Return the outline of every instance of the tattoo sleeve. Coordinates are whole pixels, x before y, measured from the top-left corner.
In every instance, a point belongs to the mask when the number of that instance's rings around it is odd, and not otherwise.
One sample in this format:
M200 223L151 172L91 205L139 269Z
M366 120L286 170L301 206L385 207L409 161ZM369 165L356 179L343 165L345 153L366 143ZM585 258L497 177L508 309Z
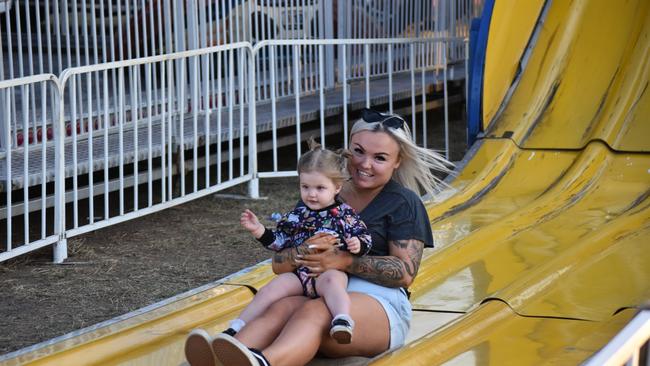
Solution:
M424 244L420 241L416 240L397 240L388 242L392 246L391 255L387 256L372 256L354 257L348 273L350 273L377 284L389 287L408 287L411 283L417 274L422 256Z
M301 254L308 254L308 249L303 246L299 246L297 247L293 247L284 249L280 251L274 253L272 260L275 265L286 266L290 266L294 269L298 267L295 262L296 255Z

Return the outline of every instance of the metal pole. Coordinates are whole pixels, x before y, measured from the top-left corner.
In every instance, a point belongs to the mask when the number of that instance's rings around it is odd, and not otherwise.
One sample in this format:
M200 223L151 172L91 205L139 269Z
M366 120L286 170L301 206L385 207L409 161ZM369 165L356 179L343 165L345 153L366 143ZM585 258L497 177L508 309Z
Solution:
M301 155L301 148L300 141L301 143L300 108L300 78L299 61L299 57L300 45L294 45L293 50L293 58L294 80L294 91L295 103L296 133L297 155L297 162Z
M248 54L248 61L249 75L248 82L249 86L248 91L249 95L248 106L248 124L249 162L249 173L252 177L249 183L248 189L248 193L251 198L259 198L259 184L257 160L257 147L256 124L256 95L254 86L255 80L255 61L257 54L252 52L250 48L247 48ZM243 108L243 102L241 107Z
M63 87L57 90L58 94L59 103L54 105L58 110L58 120L54 122L55 156L55 199L54 210L55 214L54 223L54 231L58 238L57 242L54 245L54 263L62 263L67 257L67 242L65 230L65 149L64 104L65 106Z
M447 44L448 43L444 42L443 53L443 63L444 61L443 75L444 85L443 83L444 97L444 115L445 137L445 157L449 160L449 131L448 108L448 97L447 74L447 68L448 64L447 57Z

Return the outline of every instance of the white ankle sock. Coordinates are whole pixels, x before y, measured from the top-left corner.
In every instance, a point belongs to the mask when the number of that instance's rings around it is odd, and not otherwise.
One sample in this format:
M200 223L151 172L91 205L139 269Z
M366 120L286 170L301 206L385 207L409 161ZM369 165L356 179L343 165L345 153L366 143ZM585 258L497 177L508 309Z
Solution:
M247 324L241 319L238 318L231 321L229 327L233 329L237 332L238 332Z
M351 317L347 314L338 314L333 318L332 323L338 319L342 319L347 321L351 326L353 329L355 324Z

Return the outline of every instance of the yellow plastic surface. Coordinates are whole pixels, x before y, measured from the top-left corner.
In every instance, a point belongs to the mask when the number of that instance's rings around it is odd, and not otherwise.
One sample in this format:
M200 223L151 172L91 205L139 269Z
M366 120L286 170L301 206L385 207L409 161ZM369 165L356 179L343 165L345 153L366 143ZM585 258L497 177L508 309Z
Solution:
M605 319L621 306L641 303L650 296L650 269L650 255L643 256L649 221L650 156L642 154L614 154L600 142L591 143L583 152L521 151L497 186L484 194L481 200L457 214L433 223L436 238L442 244L435 254L424 259L420 273L412 289L417 295L412 301L418 308L449 311L466 311L484 299L495 296L510 302L510 298L496 293L510 286L516 286L522 294L508 295L519 299L511 304L516 310L529 303L521 298L532 295L542 296L552 283L564 281L570 269L564 264L547 265L580 247L608 249L609 256L598 266L605 266L603 277L589 269L591 278L602 278L589 286L595 299L589 299L584 307L570 302L561 307L557 302L544 311L530 315L567 317L586 319ZM607 267L618 268L618 273L628 280L624 284L606 280ZM594 288L612 286L608 290L619 293L614 297L603 296L603 290L593 293ZM621 267L620 256L628 253L637 253ZM528 278L520 285L521 276L531 272L539 273L534 278ZM578 266L579 257L573 259L571 270Z
M433 199L427 206L437 247L426 251L410 298L416 313L408 344L400 350L375 358L374 365L500 365L579 364L609 341L635 313L634 308L650 300L650 102L649 95L650 1L581 0L551 2L537 40L531 44L530 60L508 99L503 99L505 82L510 78L537 19L542 2L497 2L493 17L501 22L488 42L487 76L494 88L484 93L487 114L499 113L450 188ZM135 314L27 350L0 365L178 365L183 363L182 343L190 329L200 327L216 333L253 298L249 287L258 288L271 278L269 265L260 265L223 282Z
M77 335L73 334L66 339L1 363L2 366L19 365L176 365L184 363L183 346L186 337L190 330L200 327L214 333L225 329L228 321L236 316L253 297L253 292L247 287L260 288L272 278L272 272L269 264L261 264L253 267L239 275L229 278L225 281L189 296L183 296L160 307L121 319L116 319L109 324Z
M585 1L556 1L552 3L527 67L522 74L519 84L499 117L487 132L492 136L502 136L512 133L512 139L520 146L528 148L563 148L578 149L583 148L591 141L599 139L604 141L613 149L619 151L650 151L650 145L647 140L650 135L648 88L650 61L650 2L643 0L624 1L589 0ZM499 63L499 59L487 59L486 63Z
M523 317L518 315L504 303L500 301L490 301L470 313L415 341L411 342L398 351L391 353L372 363L373 366L414 365L428 366L433 365L540 365L544 364L577 365L609 340L611 334L621 328L633 317L634 311L626 310L614 316L606 322L594 322L574 320Z
M497 112L506 93L516 75L520 60L536 23L545 1L541 0L528 0L526 1L495 1L492 19L490 23L488 45L486 51L486 59L484 73L483 108L483 129L485 130L490 122Z

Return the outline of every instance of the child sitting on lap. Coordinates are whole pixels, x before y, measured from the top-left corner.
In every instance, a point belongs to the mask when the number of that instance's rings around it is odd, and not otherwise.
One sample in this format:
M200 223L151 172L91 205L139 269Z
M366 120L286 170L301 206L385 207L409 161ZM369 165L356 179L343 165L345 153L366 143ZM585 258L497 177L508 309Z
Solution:
M350 206L340 201L337 196L348 176L345 155L322 149L320 145L312 144L310 151L302 155L298 163L301 204L280 219L275 230L266 229L251 210L244 210L239 223L267 248L276 251L286 248L302 245L305 240L319 232L326 232L339 237L342 247L357 255L365 255L371 248L371 237L365 225ZM302 295L312 298L323 297L333 317L329 334L339 343L346 344L351 342L354 323L350 316L350 299L347 293L348 274L337 270L329 270L314 278L306 267L300 267L295 272L280 274L258 292L251 303L243 310L238 319L231 321L230 326L224 333L234 335L249 322L262 314L271 304L284 297Z

